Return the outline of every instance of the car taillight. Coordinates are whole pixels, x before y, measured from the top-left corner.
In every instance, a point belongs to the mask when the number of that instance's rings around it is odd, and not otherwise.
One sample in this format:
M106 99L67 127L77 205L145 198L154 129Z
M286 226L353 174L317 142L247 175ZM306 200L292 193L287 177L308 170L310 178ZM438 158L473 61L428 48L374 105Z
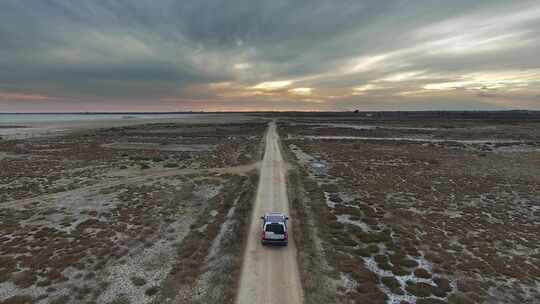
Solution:
M265 238L265 233L263 230L261 238L263 241Z
M286 231L284 234L284 239L287 240L288 238L288 234Z

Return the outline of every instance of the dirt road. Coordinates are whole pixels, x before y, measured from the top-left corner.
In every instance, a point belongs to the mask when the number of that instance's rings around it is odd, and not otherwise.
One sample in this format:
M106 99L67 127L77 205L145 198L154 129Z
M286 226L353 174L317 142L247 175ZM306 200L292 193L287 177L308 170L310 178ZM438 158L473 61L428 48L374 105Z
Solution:
M250 227L247 246L244 257L237 300L238 304L250 303L269 304L303 303L303 297L296 258L296 250L293 235L289 233L289 245L285 247L263 247L260 242L261 228L262 223L260 217L266 212L274 211L289 214L289 210L285 177L286 169L279 146L279 137L276 131L276 125L273 121L269 126L266 137L266 145L264 158L262 163L258 190ZM289 228L294 224L294 219L290 219Z

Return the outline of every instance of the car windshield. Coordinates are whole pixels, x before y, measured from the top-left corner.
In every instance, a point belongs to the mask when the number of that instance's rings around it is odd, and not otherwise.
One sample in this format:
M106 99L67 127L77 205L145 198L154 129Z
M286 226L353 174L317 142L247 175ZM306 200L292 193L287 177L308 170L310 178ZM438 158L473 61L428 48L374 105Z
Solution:
M265 230L267 232L272 232L276 234L284 234L284 228L282 225L278 224L267 224Z

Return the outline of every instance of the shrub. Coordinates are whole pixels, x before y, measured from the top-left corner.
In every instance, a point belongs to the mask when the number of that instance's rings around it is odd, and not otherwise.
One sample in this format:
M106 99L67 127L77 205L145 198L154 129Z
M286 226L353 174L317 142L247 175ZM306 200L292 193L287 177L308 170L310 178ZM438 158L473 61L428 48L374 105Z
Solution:
M130 304L130 300L125 296L123 295L121 296L120 296L111 301L109 304Z
M386 286L395 294L401 295L404 294L403 289L402 291L401 285L398 280L394 277L388 276L381 278L382 283Z
M30 304L34 302L34 300L32 297L24 295L16 295L9 298L0 303L5 304Z
M365 249L369 252L373 254L374 254L378 253L380 249L379 248L378 246L374 244L369 244L371 245L368 245Z
M379 268L381 268L383 270L390 271L392 270L392 266L387 262L383 263L378 263Z
M138 286L142 286L146 284L146 280L143 278L138 276L134 276L130 278L130 279L133 284L133 285Z
M431 274L425 269L423 268L419 268L415 270L414 273L416 277L428 279L431 278Z
M401 253L395 253L390 256L390 261L391 259L392 264L398 267L412 268L418 266L417 262L406 257L405 254Z
M405 259L401 261L401 265L405 267L410 268L417 267L418 265L418 264L415 260L409 259Z
M418 299L416 303L419 304L447 304L447 302L443 300L432 298L429 298L425 299Z
M372 253L367 247L365 248L359 248L355 250L357 255L364 257L369 257L373 254Z
M384 255L376 255L374 258L377 263L379 264L383 264L388 263L388 257Z
M378 277L373 273L363 266L361 265L360 265L351 270L351 277L359 283L370 283L374 284L378 283Z
M452 288L448 279L442 278L435 278L434 281L437 286L434 290L433 292L436 296L441 297L445 297L447 293L451 292L452 290Z
M403 276L411 274L409 273L411 272L406 269L401 267L395 267L391 269L392 273L398 276Z
M179 166L179 164L177 163L169 162L165 164L164 163L164 167L169 168L174 168Z
M451 304L473 304L474 302L472 301L463 294L459 293L455 293L457 294L453 294L448 297L448 302Z
M364 231L357 233L357 237L364 243L372 243L387 242L391 240L390 236L387 234L383 232L379 233L371 233L363 232Z
M27 288L33 285L37 280L37 278L35 274L29 271L24 271L13 275L13 283L18 286L22 288Z
M406 289L407 291L415 296L420 297L429 297L432 293L434 286L430 285L431 284L423 283L422 282L416 283L408 280Z
M146 288L145 294L148 296L152 296L156 294L159 290L160 289L156 286L153 286L151 287L147 289Z
M68 295L63 295L51 301L50 304L64 304L69 302L70 298L70 296Z

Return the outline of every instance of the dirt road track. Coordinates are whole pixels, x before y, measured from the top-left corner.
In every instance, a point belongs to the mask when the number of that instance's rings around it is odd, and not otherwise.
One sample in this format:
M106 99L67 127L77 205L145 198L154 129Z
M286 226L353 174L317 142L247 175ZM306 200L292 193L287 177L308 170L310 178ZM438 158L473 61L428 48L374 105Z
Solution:
M235 303L242 304L288 304L299 304L303 302L303 296L296 257L296 250L293 235L289 233L289 245L285 247L263 247L260 242L261 228L262 224L260 218L265 212L274 211L289 214L289 208L286 187L286 167L281 154L279 143L279 137L276 131L276 124L271 121L266 136L266 144L265 153L261 168L258 190L249 230L247 245L244 257L238 295ZM294 219L290 219L289 228L294 224Z

